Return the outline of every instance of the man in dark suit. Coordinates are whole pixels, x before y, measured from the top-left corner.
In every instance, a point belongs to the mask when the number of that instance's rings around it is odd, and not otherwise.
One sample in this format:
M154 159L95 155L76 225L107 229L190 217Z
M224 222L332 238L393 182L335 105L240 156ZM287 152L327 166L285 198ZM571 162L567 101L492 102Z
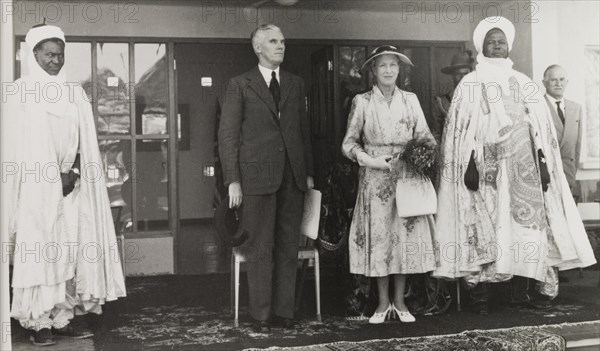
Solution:
M241 249L247 260L247 273L249 289L249 311L257 331L266 333L272 325L288 328L292 325L297 264L298 238L302 215L304 194L308 188L313 188L313 161L303 79L278 69L284 58L285 40L281 30L272 24L260 25L251 35L252 45L259 61L258 66L247 72L230 80L222 108L219 132L219 148L225 184L228 188L230 209L242 205L242 228L249 234Z
M543 83L546 89L545 98L551 112L558 139L562 161L563 169L573 196L577 202L579 195L576 179L577 165L578 167L581 145L581 136L582 108L578 103L564 98L564 93L566 89L568 82L566 71L560 65L551 65L545 70L543 78Z

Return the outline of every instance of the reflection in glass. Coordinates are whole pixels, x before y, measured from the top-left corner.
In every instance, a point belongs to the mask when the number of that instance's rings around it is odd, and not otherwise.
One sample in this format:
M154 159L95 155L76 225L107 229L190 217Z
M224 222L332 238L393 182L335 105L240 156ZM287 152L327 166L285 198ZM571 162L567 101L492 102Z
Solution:
M168 127L167 118L167 100L168 94L167 90L168 84L167 75L166 44L135 44L134 48L135 52L135 80L136 122L136 133L145 135L154 134L167 134Z
M111 134L129 134L130 130L130 115L128 83L129 81L129 64L128 43L97 43L97 78L96 83L98 91L98 134L102 135Z
M133 230L132 225L132 206L134 197L132 191L132 183L135 179L135 168L132 162L131 153L131 141L127 140L99 140L99 146L103 162L104 171L109 199L111 207L121 207L120 218L118 219L117 228L120 232L130 232Z
M136 194L136 203L138 227L138 231L159 230L168 230L170 227L169 221L168 188L168 169L167 165L168 157L167 139L160 139L156 140L137 140L136 165L135 163L137 189Z
M91 102L92 91L91 86L92 65L91 54L91 43L77 42L67 42L65 49L65 63L62 70L66 73L67 82L81 84L87 94L86 99ZM28 46L23 40L20 44L20 49L17 55L17 59L20 63L20 73L22 77L28 74L27 57L31 54Z
M366 59L366 48L363 46L349 46L347 47L340 47L340 68L339 72L340 86L340 96L342 104L342 110L345 117L349 112L352 100L355 95L361 92L365 92L368 88L366 73L359 70Z

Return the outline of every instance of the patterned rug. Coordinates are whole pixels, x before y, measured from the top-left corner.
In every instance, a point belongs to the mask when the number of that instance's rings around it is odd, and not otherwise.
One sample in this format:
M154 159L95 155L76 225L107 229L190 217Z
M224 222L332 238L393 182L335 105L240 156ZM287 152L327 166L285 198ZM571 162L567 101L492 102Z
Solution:
M465 311L457 313L455 305L442 315L418 315L416 323L404 323L389 321L381 325L371 325L365 320L360 321L347 319L339 302L341 295L332 294L331 279L323 281L322 305L323 318L322 323L317 322L314 314L313 287L307 284L301 303L298 323L290 330L273 329L271 333L255 333L251 327L247 311L247 295L242 294L240 305L240 327L235 329L229 307L229 277L225 275L148 277L127 279L128 297L108 304L103 315L99 316L95 324L96 337L94 341L97 350L227 350L260 349L276 346L283 350L333 351L342 350L507 350L564 350L564 340L539 326L569 324L600 319L597 279L597 271L590 271L590 279L573 278L573 283L590 282L585 285L564 284L562 293L549 310L533 310L503 306L494 307L489 316L484 317ZM510 328L515 325L531 327Z
M566 342L563 337L541 330L537 327L517 327L508 329L488 330L474 330L452 335L411 338L379 340L373 340L358 342L338 342L318 345L297 347L272 347L264 350L282 350L291 351L295 350L318 351L373 351L380 350L391 351L395 350L422 351L470 350L493 351L535 351L539 350L550 351L566 350ZM251 351L260 349L245 349Z

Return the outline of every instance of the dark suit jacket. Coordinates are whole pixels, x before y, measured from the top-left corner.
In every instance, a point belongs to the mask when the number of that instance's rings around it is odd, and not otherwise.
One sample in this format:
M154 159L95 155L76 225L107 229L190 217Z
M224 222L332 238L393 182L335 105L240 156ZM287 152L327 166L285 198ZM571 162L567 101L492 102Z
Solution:
M306 108L304 82L300 77L280 70L281 97L280 102L280 117L277 116L275 104L267 85L258 68L256 67L250 71L231 79L228 86L222 109L219 133L219 151L222 164L224 180L226 186L235 181L241 181L243 195L260 195L275 193L281 184L286 152L289 158L296 183L303 192L308 188L306 182L307 175L313 175L313 158L310 138L309 123Z
M570 100L564 99L565 124L563 124L558 115L556 105L546 97L546 101L550 109L553 121L556 131L563 165L563 169L569 184L572 189L576 184L576 173L578 164L580 160L581 138L582 107L577 103Z

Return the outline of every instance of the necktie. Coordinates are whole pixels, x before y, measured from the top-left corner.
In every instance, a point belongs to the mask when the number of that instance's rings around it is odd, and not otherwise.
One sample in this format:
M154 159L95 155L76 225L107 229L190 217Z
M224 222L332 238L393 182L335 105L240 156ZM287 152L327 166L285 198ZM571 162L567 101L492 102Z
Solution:
M565 117L563 112L561 108L560 107L561 101L556 101L557 108L557 112L560 119L563 125L564 125L565 121Z
M276 77L276 73L274 70L271 74L272 78L270 82L269 89L274 100L276 107L277 112L279 113L280 92L280 87Z

